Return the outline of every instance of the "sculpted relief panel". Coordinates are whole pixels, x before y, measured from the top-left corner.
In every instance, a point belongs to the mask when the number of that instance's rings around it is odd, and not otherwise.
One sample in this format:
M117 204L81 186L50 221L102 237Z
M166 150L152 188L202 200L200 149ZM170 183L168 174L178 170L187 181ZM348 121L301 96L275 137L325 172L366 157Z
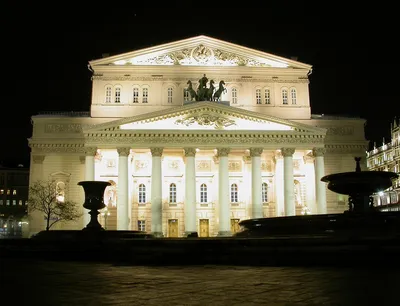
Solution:
M81 124L60 124L50 123L45 125L45 133L78 133L82 132L82 129Z
M339 136L353 135L354 131L354 128L350 126L336 126L332 127L328 127L327 130L327 135L341 135Z

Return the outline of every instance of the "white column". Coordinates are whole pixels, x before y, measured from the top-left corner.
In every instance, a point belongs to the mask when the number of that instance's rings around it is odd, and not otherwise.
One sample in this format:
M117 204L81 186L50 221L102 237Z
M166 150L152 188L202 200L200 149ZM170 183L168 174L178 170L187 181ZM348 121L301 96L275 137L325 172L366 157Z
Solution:
M281 148L281 152L283 156L284 180L284 198L285 216L294 216L295 214L294 188L293 163L293 155L296 149L292 148Z
M315 157L315 179L316 191L317 213L320 214L326 214L327 212L326 193L326 183L322 182L321 179L325 174L324 165L324 160L325 148L314 148L313 153Z
M263 216L262 189L262 185L261 162L261 155L264 149L260 148L250 148L250 152L252 167L252 181L251 179L252 185L252 218L262 218Z
M117 197L117 230L129 230L129 212L128 207L129 209L128 198L129 200L128 191L128 157L130 153L130 147L124 147L122 148L117 148L119 156L118 167L118 174Z
M162 228L162 174L161 159L163 148L151 148L152 160L152 167L151 190L151 211L152 215L151 228L152 234L157 237L163 237Z
M283 160L282 155L280 151L277 151L274 156L275 166L274 184L275 186L275 212L277 217L283 216L285 215L284 206L284 190L283 186L284 182L283 175Z
M230 194L229 177L228 160L229 148L218 148L219 166L219 186L218 184L219 192L219 229L218 236L231 236L230 213Z
M312 214L316 214L317 210L315 198L315 178L314 161L314 157L308 154L304 156L305 178L306 176L306 201L307 207L310 213Z
M87 181L94 181L95 179L95 156L97 152L97 148L95 147L86 147L85 150L85 176L84 180ZM83 208L83 215L82 220L83 224L83 228L85 228L90 221L89 209ZM83 193L83 188L82 191Z
M28 205L28 228L23 228L23 234L24 238L29 238L33 235L41 231L45 230L45 225L44 216L43 212L36 210L31 212ZM45 157L44 155L31 155L30 179L29 183L30 185L39 180L43 180L43 164Z
M196 181L195 164L195 160L196 148L184 148L186 160L185 165L185 204L184 209L185 231L185 236L193 233L197 233L197 228L196 221L197 223L196 208Z

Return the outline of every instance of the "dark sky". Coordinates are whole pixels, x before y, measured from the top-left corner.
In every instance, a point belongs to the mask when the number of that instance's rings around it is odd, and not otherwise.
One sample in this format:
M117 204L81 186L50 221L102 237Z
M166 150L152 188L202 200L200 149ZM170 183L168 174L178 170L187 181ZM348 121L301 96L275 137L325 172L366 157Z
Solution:
M186 1L168 1L168 5L160 9L156 2L134 7L125 6L121 3L103 6L99 2L90 9L57 2L57 6L8 2L4 16L2 30L3 77L7 80L2 94L1 131L3 138L0 159L4 164L11 165L19 163L28 164L30 152L27 139L31 136L30 117L42 111L89 111L91 88L90 72L87 68L88 61L100 58L104 52L113 55L203 34L216 38L285 57L297 56L298 61L313 65L313 72L310 78L310 96L312 112L318 114L346 115L367 119L366 138L381 144L383 137L390 139L390 124L395 116L400 117L399 85L397 72L398 66L398 23L395 9L379 4L369 7L365 3L361 6L349 7L336 1L332 6L327 0L316 6L308 1L297 1L295 5L288 1L246 1L236 5L231 2L219 3Z

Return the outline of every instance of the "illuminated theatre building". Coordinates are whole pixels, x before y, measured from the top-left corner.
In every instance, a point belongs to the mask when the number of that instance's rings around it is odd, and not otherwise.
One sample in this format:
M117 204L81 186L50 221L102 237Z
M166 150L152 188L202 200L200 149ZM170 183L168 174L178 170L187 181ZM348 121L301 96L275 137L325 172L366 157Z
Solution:
M342 212L347 209L345 197L330 192L320 178L325 174L355 170L354 156L365 156L364 120L344 117L338 118L311 114L309 95L309 76L312 71L311 65L205 36L199 36L166 44L90 61L89 69L93 72L92 99L89 113L59 113L32 116L33 133L29 141L31 152L30 182L50 178L57 181L65 197L78 203L84 203L84 191L77 183L84 180L110 181L111 186L106 189L105 200L109 214L106 220L99 214L101 223L107 222L107 229L130 230L142 230L166 237L183 237L196 231L200 237L229 235L238 230L238 221L253 218ZM215 85L213 101L205 101L206 97L198 99L187 90L191 85L195 92L204 75L207 79L202 88L208 92ZM56 225L56 229L82 229L88 222L88 210L81 208L85 213L80 221ZM43 216L34 212L30 216L30 235L44 229ZM219 99L214 99L221 83L223 90Z
M367 166L369 171L391 171L400 174L400 123L396 118L391 127L391 141L386 143L384 140L382 146L378 147L375 144L373 149L367 153ZM379 210L384 211L400 211L400 178L397 178L389 189L378 193L373 196L374 200L374 206L378 207Z

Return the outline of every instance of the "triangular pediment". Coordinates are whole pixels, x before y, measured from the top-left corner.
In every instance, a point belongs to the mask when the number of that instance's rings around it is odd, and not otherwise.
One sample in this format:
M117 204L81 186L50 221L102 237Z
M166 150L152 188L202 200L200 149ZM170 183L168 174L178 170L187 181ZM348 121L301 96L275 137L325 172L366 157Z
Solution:
M264 67L285 68L290 67L302 69L311 69L311 65L278 56L217 39L202 35L194 37L143 49L118 55L91 61L90 64L94 70L96 66L138 66L147 65L170 66L174 65L191 66L237 66Z
M112 132L137 132L141 131L152 132L180 131L184 132L197 131L228 131L251 132L288 133L314 134L325 135L326 131L325 129L314 127L283 119L224 105L214 102L196 102L179 107L121 119L97 125L85 127L83 129L85 133Z

